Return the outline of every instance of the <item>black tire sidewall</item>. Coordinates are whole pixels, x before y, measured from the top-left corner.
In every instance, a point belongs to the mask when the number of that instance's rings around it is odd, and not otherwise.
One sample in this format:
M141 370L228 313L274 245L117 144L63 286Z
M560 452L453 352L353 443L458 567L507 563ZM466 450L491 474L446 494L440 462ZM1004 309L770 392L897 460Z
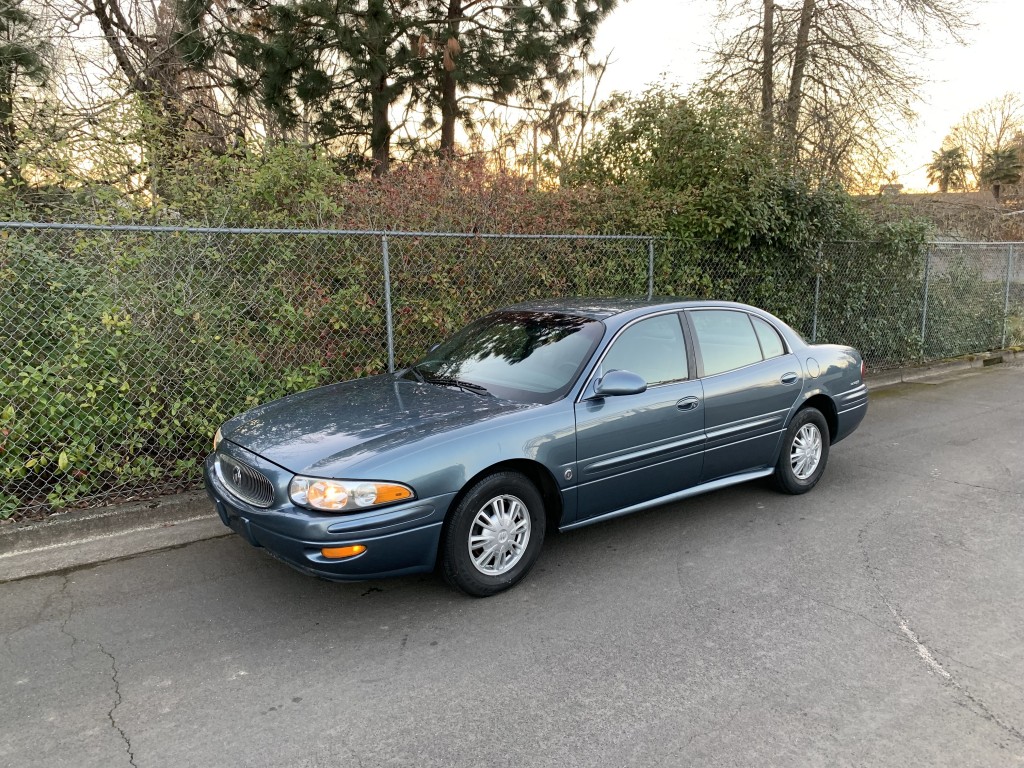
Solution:
M776 468L774 479L776 485L780 490L792 494L800 494L811 490L818 483L824 472L828 459L830 435L827 423L823 414L815 408L807 407L798 412L791 421L784 438ZM790 459L793 442L798 431L807 423L813 423L819 431L822 443L822 453L817 467L811 477L804 480L797 478L793 471Z
M484 597L509 589L524 578L539 558L545 534L546 518L542 496L534 484L525 476L516 472L506 471L490 475L476 482L459 501L450 514L445 529L441 552L441 566L444 577L451 585L472 596ZM494 576L483 575L472 563L467 545L470 529L477 513L490 499L503 494L511 495L520 499L526 507L531 519L530 539L522 559L508 572Z

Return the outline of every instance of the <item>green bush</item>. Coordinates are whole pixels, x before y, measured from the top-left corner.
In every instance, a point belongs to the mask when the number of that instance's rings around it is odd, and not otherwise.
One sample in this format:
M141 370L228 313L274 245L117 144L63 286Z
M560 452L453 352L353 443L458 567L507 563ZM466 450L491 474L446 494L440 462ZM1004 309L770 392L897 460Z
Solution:
M1002 340L1005 282L987 279L981 266L965 254L956 254L949 258L933 258L929 281L928 308L923 355L929 359L949 357L996 348Z
M672 237L660 251L655 270L658 293L742 301L768 309L809 336L814 328L815 291L819 291L817 339L857 345L869 358L888 365L919 357L919 319L921 291L921 249L926 229L915 221L877 227L853 206L848 195L836 187L813 188L763 141L756 121L718 94L682 95L670 89L656 88L627 103L607 120L603 131L587 148L576 166L567 171L567 179L585 188L629 185L648 189L664 216L661 229Z
M296 236L29 230L8 232L0 251L0 517L28 507L62 507L102 496L194 484L213 431L226 417L286 393L387 369L380 237L305 235ZM105 190L48 191L27 202L0 190L0 207L12 218L39 217L81 221L499 233L640 234L664 237L656 242L655 293L743 300L772 311L809 334L816 278L820 278L819 340L853 343L872 359L899 362L919 357L920 244L924 232L914 225L879 230L857 215L839 190L810 188L787 172L727 105L685 102L661 94L635 104L585 153L571 186L546 190L477 162L424 164L399 169L383 180L347 180L328 157L308 149L279 146L269 153L210 156L162 174L159 200L134 199ZM475 316L502 304L551 295L645 295L647 287L647 242L500 240L471 236L456 238L389 238L397 357L400 365ZM872 246L826 246L818 245L841 240L870 241Z
M193 482L214 430L227 416L261 402L328 381L382 371L387 363L381 345L368 343L367 334L383 334L383 311L366 286L368 274L379 270L375 254L358 252L373 264L341 256L338 249L310 248L309 238L214 237L198 235L144 235L131 233L30 231L9 235L4 244L0 301L4 316L0 380L0 478L3 482L0 515L18 506L46 504L57 507L117 488L158 487Z

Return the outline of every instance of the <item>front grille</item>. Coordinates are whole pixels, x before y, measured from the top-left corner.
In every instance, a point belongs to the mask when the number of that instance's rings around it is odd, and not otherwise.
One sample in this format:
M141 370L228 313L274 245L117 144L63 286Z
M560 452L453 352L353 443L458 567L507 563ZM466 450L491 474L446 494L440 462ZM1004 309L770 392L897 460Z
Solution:
M219 455L218 460L218 468L220 477L230 491L245 501L255 506L263 508L270 507L274 499L274 487L270 480L257 470L237 460L225 455Z

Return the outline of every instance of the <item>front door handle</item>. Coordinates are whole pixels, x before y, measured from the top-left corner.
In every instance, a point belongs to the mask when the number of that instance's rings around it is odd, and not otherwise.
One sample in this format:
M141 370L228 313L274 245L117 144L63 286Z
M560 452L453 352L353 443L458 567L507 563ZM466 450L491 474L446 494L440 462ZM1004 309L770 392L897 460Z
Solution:
M785 374L781 378L781 383L787 385L792 384L796 382L798 378L798 374L794 372L790 372Z
M688 411L697 408L700 402L698 398L694 397L688 397L677 401L676 406L679 410Z

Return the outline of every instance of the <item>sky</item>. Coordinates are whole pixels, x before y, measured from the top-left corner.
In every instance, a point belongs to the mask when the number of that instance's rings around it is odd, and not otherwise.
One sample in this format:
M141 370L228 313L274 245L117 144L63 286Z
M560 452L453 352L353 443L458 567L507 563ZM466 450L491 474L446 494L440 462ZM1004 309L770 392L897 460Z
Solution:
M920 117L899 146L892 167L908 191L922 191L927 188L926 167L951 127L966 113L1010 91L1024 95L1024 69L1021 65L1020 49L1024 42L1024 0L979 0L971 17L976 26L966 33L966 46L947 41L920 64L920 73L928 80L914 107ZM616 91L639 91L662 78L686 86L698 81L707 70L703 62L714 42L716 0L627 0L604 21L594 45L599 59L611 54L611 63L601 83L600 95Z

